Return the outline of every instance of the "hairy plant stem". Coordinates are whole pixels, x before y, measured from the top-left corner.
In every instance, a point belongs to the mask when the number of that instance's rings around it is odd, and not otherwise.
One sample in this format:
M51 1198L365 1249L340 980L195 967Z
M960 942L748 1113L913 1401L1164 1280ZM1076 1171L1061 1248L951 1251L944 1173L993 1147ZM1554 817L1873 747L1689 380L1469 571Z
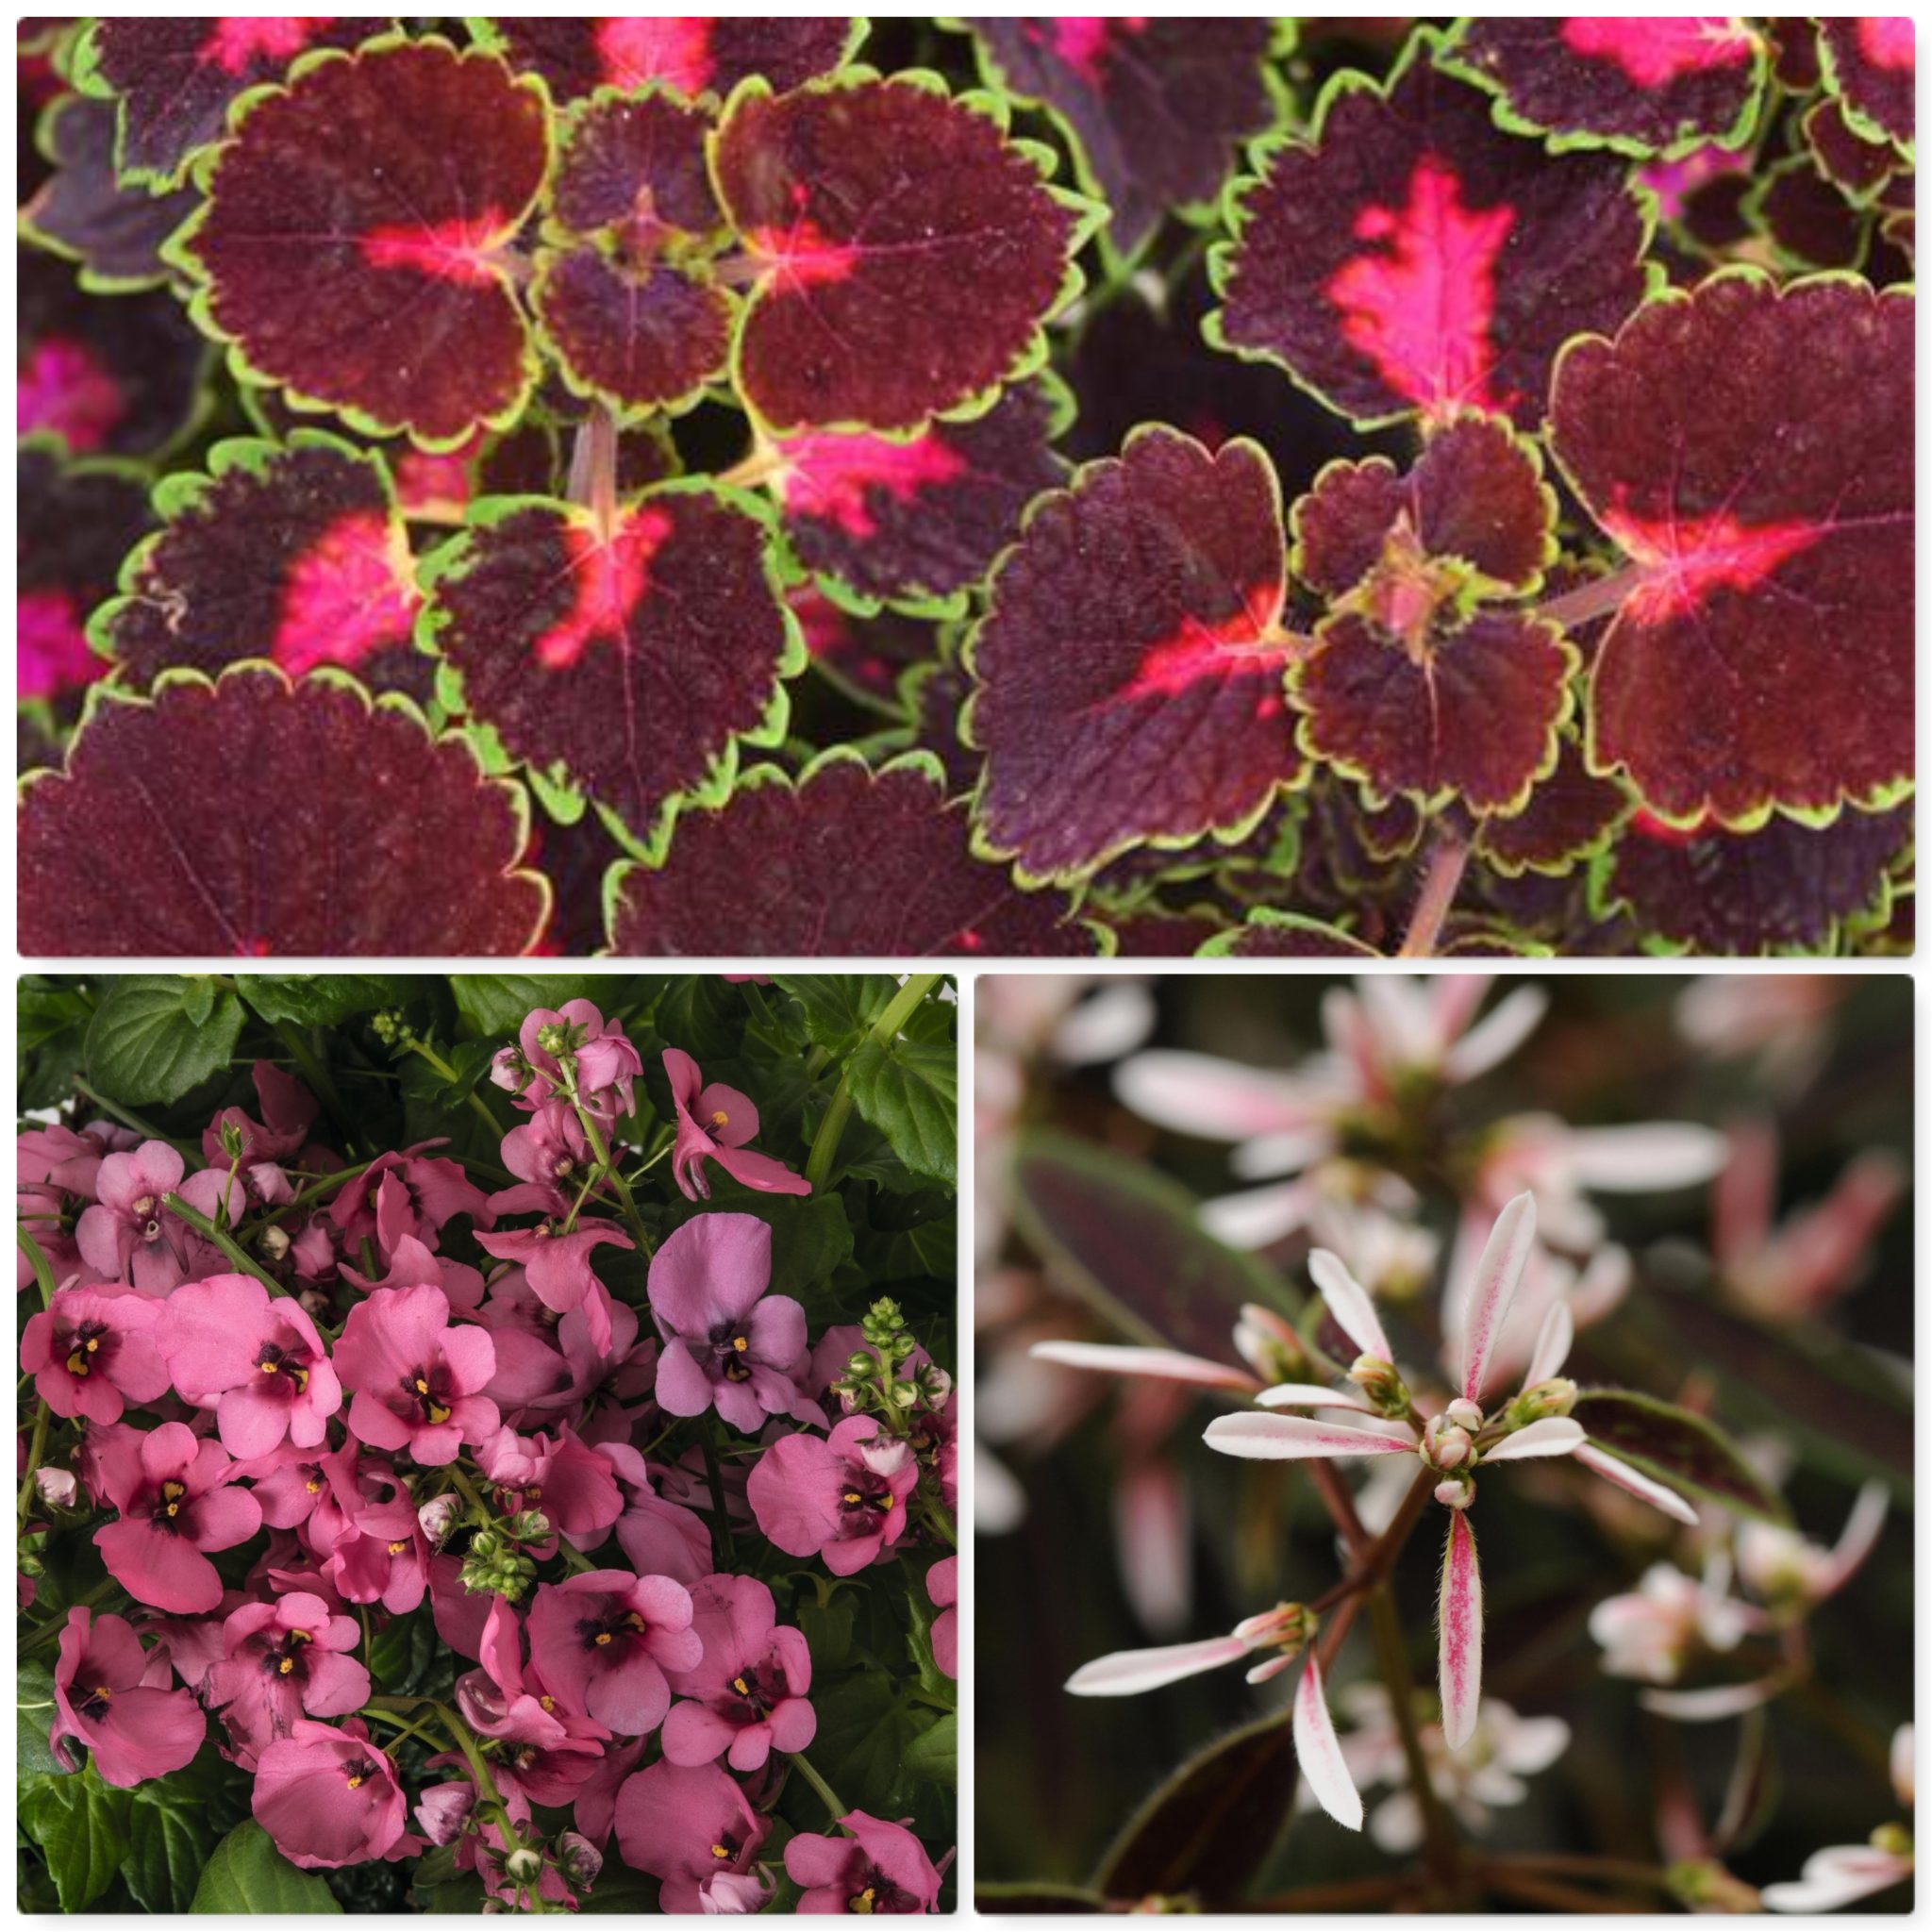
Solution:
M1604 575L1588 581L1541 604L1533 613L1536 618L1566 630L1616 611L1643 580L1643 570L1635 563L1627 563Z
M49 1424L50 1412L45 1401L37 1401L25 1469L19 1494L17 1516L17 1538L25 1532L29 1510L35 1492L35 1474L42 1461Z
M1360 1553L1356 1566L1310 1606L1319 1614L1376 1586L1389 1573L1412 1531L1433 1490L1437 1477L1427 1467L1421 1469L1386 1530Z
M227 1234L189 1204L177 1193L171 1192L163 1195L162 1204L164 1208L193 1228L215 1246L239 1268L263 1284L274 1296L288 1296L289 1291L265 1271Z
M574 442L568 486L570 500L591 511L600 541L608 543L615 530L618 508L618 432L614 419L606 406L594 403L578 429Z
M802 1753L787 1754L791 1764L799 1771L825 1807L830 1820L836 1824L847 1815L848 1808Z
M1352 1557L1358 1557L1372 1541L1356 1509L1352 1496L1339 1473L1322 1459L1311 1459L1307 1465L1310 1480L1334 1521L1339 1533Z
M1434 845L1409 923L1397 954L1402 958L1425 958L1433 956L1445 922L1461 885L1470 854L1469 842L1456 835L1444 832Z
M1408 1664L1404 1636L1392 1595L1386 1580L1378 1581L1366 1597L1379 1671L1387 1690L1424 1826L1424 1861L1433 1879L1446 1890L1453 1891L1457 1879L1459 1850L1456 1828L1432 1782L1416 1715L1414 1681Z
M853 1110L854 1101L846 1073L841 1069L841 1080L809 1151L804 1175L815 1190L823 1187L828 1178L847 1120ZM941 978L940 974L909 975L869 1031L867 1041L883 1045L891 1041Z

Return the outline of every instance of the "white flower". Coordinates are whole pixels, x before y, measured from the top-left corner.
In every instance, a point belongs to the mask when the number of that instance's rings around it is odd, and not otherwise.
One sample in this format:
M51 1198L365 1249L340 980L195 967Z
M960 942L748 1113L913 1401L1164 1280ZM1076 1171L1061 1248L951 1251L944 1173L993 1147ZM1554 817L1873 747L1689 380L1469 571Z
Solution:
M1676 1682L1688 1657L1697 1644L1718 1654L1733 1650L1752 1624L1753 1612L1728 1596L1729 1566L1722 1557L1714 1557L1701 1582L1666 1562L1648 1569L1637 1591L1610 1597L1595 1606L1589 1620L1590 1636L1605 1649L1602 1668L1609 1674L1663 1686Z
M1740 1525L1734 1544L1740 1580L1758 1597L1774 1604L1813 1607L1840 1590L1869 1556L1883 1527L1889 1509L1889 1496L1884 1485L1874 1481L1861 1488L1837 1545L1829 1550L1791 1529L1754 1520Z

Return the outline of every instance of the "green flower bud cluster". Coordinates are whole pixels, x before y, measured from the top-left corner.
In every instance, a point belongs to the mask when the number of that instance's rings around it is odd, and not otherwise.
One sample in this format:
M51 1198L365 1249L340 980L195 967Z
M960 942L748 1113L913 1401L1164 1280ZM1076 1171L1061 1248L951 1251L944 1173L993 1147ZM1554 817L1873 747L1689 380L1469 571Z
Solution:
M399 1009L385 1009L375 1014L370 1023L372 1031L382 1044L399 1050L406 1050L414 1044L417 1036Z
M1378 1357L1364 1354L1359 1356L1350 1369L1348 1378L1362 1391L1375 1414L1385 1417L1402 1417L1408 1413L1411 1404L1410 1395L1398 1372L1391 1363Z
M220 1129L219 1140L223 1154L231 1163L240 1159L244 1152L245 1143L242 1131L238 1123L225 1120Z
M517 1603L535 1581L536 1562L496 1530L483 1529L474 1535L460 1572L463 1589L475 1593L493 1593Z

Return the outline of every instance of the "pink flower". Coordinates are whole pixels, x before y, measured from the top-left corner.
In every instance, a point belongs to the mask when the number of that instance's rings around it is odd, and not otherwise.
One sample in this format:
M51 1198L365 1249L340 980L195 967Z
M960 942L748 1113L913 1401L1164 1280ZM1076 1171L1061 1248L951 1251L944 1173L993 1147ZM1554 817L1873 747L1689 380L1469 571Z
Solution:
M576 1095L588 1111L608 1123L619 1112L633 1112L633 1083L641 1074L641 1058L618 1023L606 1023L597 1008L585 999L568 1001L559 1010L537 1009L527 1015L519 1031L519 1046L531 1078L520 1091L526 1105L533 1107L563 1085L561 1061L570 1058ZM507 1082L500 1073L493 1075L501 1086Z
M332 1613L324 1598L297 1591L271 1602L247 1602L229 1614L223 1624L224 1659L208 1674L208 1703L222 1709L239 1761L247 1770L274 1740L291 1736L298 1718L342 1716L358 1710L370 1696L371 1682L365 1666L349 1655L361 1640L357 1619Z
M788 1414L811 1423L822 1419L797 1384L808 1358L803 1307L790 1297L766 1295L771 1265L770 1224L749 1214L711 1213L697 1216L674 1232L652 1257L648 1277L649 1301L662 1340L656 1393L667 1414L694 1417L714 1407L722 1419L745 1435L760 1430L768 1415Z
M161 1316L160 1305L140 1294L105 1292L92 1288L66 1288L56 1292L50 1307L30 1317L22 1335L20 1367L35 1377L36 1391L55 1415L103 1424L118 1423L126 1404L144 1405L163 1396L170 1385L169 1372L155 1343L154 1331Z
M925 1586L928 1596L941 1612L931 1624L930 1637L936 1665L947 1677L958 1678L958 1557L949 1557L932 1565L925 1575Z
M365 1294L386 1287L404 1288L431 1282L441 1287L453 1310L474 1314L483 1304L485 1289L483 1274L475 1268L434 1253L415 1237L402 1237L390 1252L390 1270L382 1276L367 1276L345 1265L340 1268L341 1277Z
M665 1758L675 1765L691 1766L714 1762L722 1753L740 1773L760 1770L772 1751L799 1752L808 1748L816 1733L816 1714L804 1697L810 1685L810 1653L802 1632L791 1626L775 1627L775 1607L769 1588L755 1577L716 1574L705 1577L692 1591L693 1627L704 1646L700 1663L673 1676L674 1687L682 1699L664 1721L662 1742Z
M419 1465L437 1466L455 1460L463 1442L481 1442L501 1424L495 1404L478 1393L495 1373L494 1346L487 1330L475 1325L450 1326L450 1304L440 1286L380 1289L350 1310L334 1358L343 1384L354 1392L348 1424L359 1440L375 1448L393 1452L407 1448Z
M687 1199L709 1198L709 1186L704 1172L705 1160L713 1159L740 1183L760 1191L804 1195L811 1192L810 1183L774 1158L745 1149L758 1132L758 1112L746 1095L718 1082L707 1087L697 1063L688 1055L673 1047L661 1055L678 1125L671 1164L675 1181Z
M147 1654L129 1624L117 1615L92 1617L85 1606L71 1607L61 1634L54 1675L56 1716L49 1734L49 1748L57 1761L68 1769L78 1769L62 1740L75 1738L90 1750L103 1781L129 1788L181 1769L194 1757L206 1735L206 1720L191 1690L172 1689L174 1674L165 1646Z
M588 1142L580 1119L567 1102L555 1096L541 1102L528 1122L510 1129L501 1141L502 1161L521 1184L490 1195L491 1208L499 1214L535 1211L553 1216L566 1216L582 1188L590 1158Z
M353 1719L340 1727L298 1718L290 1736L271 1742L260 1754L252 1798L253 1814L289 1860L305 1869L335 1868L386 1857L405 1834L408 1807L394 1763L371 1741L365 1724Z
M796 1908L800 1914L845 1913L895 1914L931 1913L936 1907L941 1879L917 1838L903 1826L855 1810L837 1822L852 1836L843 1838L801 1834L793 1837L784 1848L787 1875L805 1890Z
M148 1141L132 1152L111 1154L102 1159L96 1178L97 1202L81 1214L75 1231L80 1253L106 1279L126 1280L150 1292L166 1291L182 1278L181 1261L170 1235L182 1227L163 1211L162 1197L181 1187L185 1165L179 1152L162 1141Z
M302 1150L318 1111L318 1102L305 1087L266 1060L256 1060L251 1073L261 1111L260 1121L254 1120L239 1106L218 1111L201 1137L204 1159L209 1167L227 1168L231 1158L221 1143L224 1127L233 1128L241 1137L240 1161L244 1172L258 1164L284 1162Z
M528 1508L541 1508L554 1525L581 1548L595 1547L622 1513L623 1500L608 1460L584 1446L565 1424L555 1438L541 1434L521 1437L506 1426L476 1451L477 1465L498 1491L501 1506L510 1513Z
M442 1225L458 1215L467 1215L479 1230L493 1225L494 1215L481 1191L469 1181L458 1161L425 1156L422 1149L442 1143L428 1141L401 1151L382 1154L359 1175L338 1191L328 1213L347 1250L353 1251L364 1238L373 1238L386 1257L405 1237L417 1239L433 1251Z
M523 1267L531 1291L545 1307L560 1314L582 1307L592 1343L601 1353L611 1347L613 1305L608 1289L594 1274L589 1256L601 1244L629 1250L635 1246L629 1236L612 1223L581 1218L571 1234L554 1234L547 1222L536 1227L476 1236L486 1253Z
M429 1548L409 1494L389 1464L379 1459L355 1457L352 1446L324 1460L327 1485L345 1518L326 1554L323 1572L344 1598L357 1603L379 1602L393 1614L406 1614L420 1605L428 1584ZM307 1540L318 1546L322 1510L311 1516Z
M480 1668L462 1676L455 1687L458 1709L476 1735L502 1740L511 1747L497 1759L498 1787L515 1816L517 1805L570 1806L598 1765L611 1734L604 1724L564 1707L534 1668L526 1673L523 1659L523 1624L506 1599L492 1595L479 1640Z
M222 1599L221 1578L204 1552L226 1549L248 1540L260 1527L260 1508L251 1492L232 1485L237 1470L218 1442L197 1440L184 1424L166 1422L146 1434L117 1424L111 1437L97 1443L101 1490L120 1513L120 1519L98 1529L93 1539L110 1574L140 1602L175 1614L199 1614L214 1608Z
M708 1909L742 1909L734 1881L746 1877L770 1828L770 1820L754 1811L740 1784L716 1765L686 1768L661 1760L632 1775L618 1791L614 1820L619 1847L626 1864L661 1879L660 1906L668 1913L691 1913Z
M781 1550L797 1557L822 1555L830 1573L848 1576L873 1562L905 1532L905 1498L917 1485L918 1468L906 1443L880 1434L874 1419L855 1415L835 1425L826 1439L806 1431L782 1438L762 1455L749 1474L747 1493L761 1532Z
M693 1604L689 1590L670 1578L606 1570L578 1574L558 1584L540 1586L529 1620L532 1660L556 1698L624 1736L646 1735L662 1722L671 1701L666 1673L694 1669L702 1659L703 1642L691 1627Z
M325 1441L326 1420L341 1407L341 1388L315 1326L298 1302L288 1296L272 1297L261 1282L245 1274L228 1274L180 1286L171 1294L161 1320L158 1342L178 1392L189 1402L215 1408L220 1438L231 1454L243 1458L267 1455L286 1439L301 1448L314 1448Z

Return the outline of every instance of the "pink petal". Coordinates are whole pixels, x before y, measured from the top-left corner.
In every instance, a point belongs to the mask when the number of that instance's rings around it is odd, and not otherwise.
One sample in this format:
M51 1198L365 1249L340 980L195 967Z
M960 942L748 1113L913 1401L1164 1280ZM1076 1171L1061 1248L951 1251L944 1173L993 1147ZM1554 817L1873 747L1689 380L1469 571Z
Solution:
M1547 1007L1547 996L1541 988L1523 987L1510 993L1445 1053L1441 1069L1444 1079L1453 1084L1468 1083L1504 1061L1526 1040L1540 1023Z
M1340 1408L1372 1412L1367 1397L1350 1384L1331 1387L1315 1384L1286 1383L1270 1386L1254 1398L1257 1406L1270 1409L1301 1407Z
M1524 1379L1523 1388L1526 1390L1558 1375L1574 1342L1574 1324L1567 1303L1559 1300L1552 1304L1540 1329Z
M1683 1523L1694 1526L1697 1521L1695 1509L1676 1492L1642 1474L1622 1459L1596 1447L1587 1441L1572 1451L1574 1459L1607 1480Z
M1570 1130L1562 1138L1563 1158L1578 1184L1590 1191L1643 1192L1697 1186L1722 1171L1729 1157L1729 1143L1722 1133L1700 1125L1678 1123L1651 1123L1624 1126Z
M1122 1061L1114 1075L1115 1091L1126 1107L1155 1124L1206 1139L1235 1142L1265 1133L1299 1128L1321 1115L1322 1095L1294 1079L1208 1056L1181 1052L1153 1051Z
M1343 1424L1320 1422L1302 1416L1249 1413L1218 1418L1205 1430L1204 1439L1209 1447L1236 1457L1269 1459L1355 1457L1391 1454L1414 1455L1416 1448L1413 1439L1399 1439Z
M1145 1375L1174 1382L1247 1391L1259 1388L1257 1379L1242 1370L1168 1349L1144 1346L1121 1346L1068 1341L1053 1341L1035 1344L1030 1351L1033 1357L1073 1367L1127 1375Z
M1291 1722L1298 1766L1311 1792L1325 1812L1351 1831L1362 1829L1363 1805L1342 1755L1324 1696L1317 1658L1311 1652L1295 1696Z
M1248 1655L1249 1647L1241 1638L1228 1636L1162 1647L1110 1654L1078 1669L1064 1687L1074 1694L1087 1696L1122 1695L1154 1690L1235 1661Z
M1309 1256L1308 1270L1331 1315L1360 1353L1392 1363L1393 1356L1367 1291L1352 1275L1340 1258L1325 1249L1314 1249Z
M1477 1264L1467 1302L1462 1393L1466 1399L1480 1400L1491 1355L1501 1334L1531 1249L1535 1232L1536 1211L1534 1196L1525 1191L1507 1203L1499 1214Z
M1440 1640L1439 1678L1444 1740L1452 1751L1459 1749L1474 1733L1478 1712L1482 1662L1482 1597L1474 1538L1464 1511L1453 1513L1443 1565L1439 1610Z
M1483 1464L1531 1457L1570 1455L1587 1440L1581 1425L1567 1418L1546 1417L1531 1423L1481 1452Z

